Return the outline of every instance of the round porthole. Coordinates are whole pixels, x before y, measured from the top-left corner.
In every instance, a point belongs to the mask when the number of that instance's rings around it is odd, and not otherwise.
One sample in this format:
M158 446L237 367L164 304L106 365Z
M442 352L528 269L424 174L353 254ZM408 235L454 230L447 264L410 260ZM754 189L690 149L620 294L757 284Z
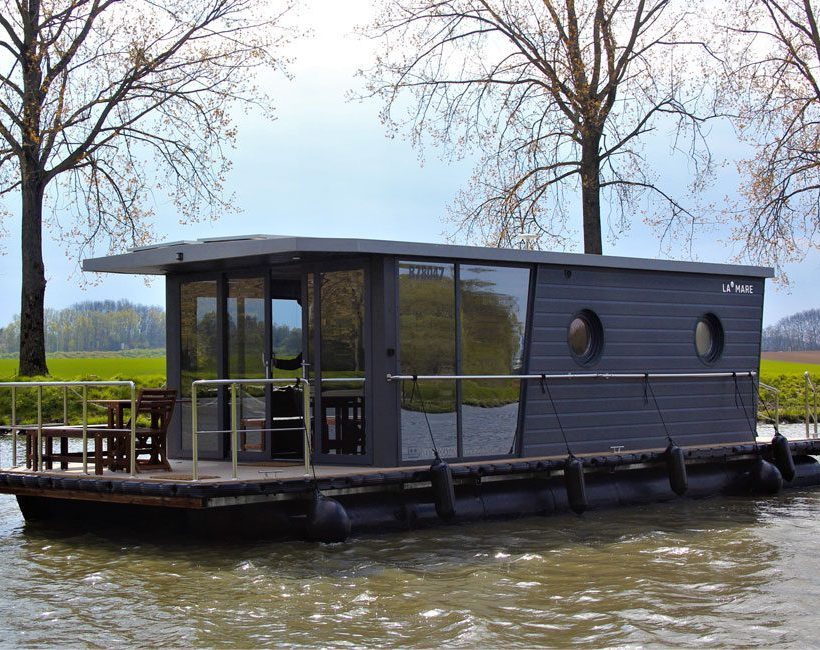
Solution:
M600 319L593 311L585 309L574 316L568 327L567 339L570 350L576 361L583 365L589 364L597 360L600 355L603 345L603 329Z
M724 339L724 331L721 323L718 317L711 313L706 313L697 322L695 330L695 345L696 351L701 360L707 363L713 363L721 357L723 351Z

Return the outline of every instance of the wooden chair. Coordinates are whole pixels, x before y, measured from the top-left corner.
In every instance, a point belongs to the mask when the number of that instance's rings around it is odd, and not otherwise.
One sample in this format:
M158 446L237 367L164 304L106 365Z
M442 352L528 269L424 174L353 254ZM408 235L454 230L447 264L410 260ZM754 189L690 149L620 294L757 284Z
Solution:
M177 392L175 389L141 389L138 395L135 414L130 417L147 416L150 423L148 427L138 425L136 429L135 455L136 459L135 467L138 472L157 470L172 471L167 456L167 431L175 408ZM109 449L109 467L112 471L121 470L130 471L130 428L131 420L128 424L113 436L112 445Z

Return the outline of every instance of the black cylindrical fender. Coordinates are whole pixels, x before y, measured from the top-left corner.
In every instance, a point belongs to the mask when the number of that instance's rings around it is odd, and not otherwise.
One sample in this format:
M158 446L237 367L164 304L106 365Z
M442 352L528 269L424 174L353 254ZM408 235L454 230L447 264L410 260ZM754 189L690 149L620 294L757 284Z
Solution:
M688 488L688 480L683 449L671 442L666 450L666 463L670 486L673 492L682 497L686 492Z
M754 463L749 474L749 487L751 492L759 494L775 495L783 488L783 478L777 467L773 464L766 461L762 458L758 458Z
M578 514L582 514L588 507L588 500L586 490L583 466L582 461L570 455L565 464L564 476L568 502L572 510Z
M309 540L327 543L333 543L344 542L350 536L351 528L351 521L345 508L340 502L316 492L313 497L307 517L306 526L306 533Z
M795 465L790 447L787 438L778 432L776 432L771 442L772 455L774 463L785 480L790 482L794 479L795 473Z
M430 467L430 478L436 511L439 517L446 520L455 516L456 512L456 502L452 472L448 464L438 458Z

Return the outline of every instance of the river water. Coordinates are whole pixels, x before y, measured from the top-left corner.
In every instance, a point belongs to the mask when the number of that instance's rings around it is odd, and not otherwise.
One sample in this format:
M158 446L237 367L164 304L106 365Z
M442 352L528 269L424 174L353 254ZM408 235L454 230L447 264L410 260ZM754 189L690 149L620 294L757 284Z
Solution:
M0 494L0 644L4 646L217 646L221 647L298 646L568 646L816 646L820 637L820 552L820 490L792 490L773 498L714 498L584 514L466 525L353 539L337 546L304 543L206 544L179 538L158 539L153 531L110 530L103 533L67 532L24 523L13 497Z

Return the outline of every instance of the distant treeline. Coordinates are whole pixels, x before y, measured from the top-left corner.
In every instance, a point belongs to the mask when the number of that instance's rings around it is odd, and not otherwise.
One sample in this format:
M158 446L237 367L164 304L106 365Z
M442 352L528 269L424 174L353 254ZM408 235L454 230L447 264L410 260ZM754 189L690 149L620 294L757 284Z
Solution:
M87 301L62 309L45 309L46 352L109 351L126 349L165 348L165 311L159 307L134 304L126 300L110 301ZM0 329L0 353L16 353L19 348L20 319L18 314L9 325Z
M820 350L820 309L812 309L793 314L780 320L775 324L763 329L762 350L767 351L797 351Z

